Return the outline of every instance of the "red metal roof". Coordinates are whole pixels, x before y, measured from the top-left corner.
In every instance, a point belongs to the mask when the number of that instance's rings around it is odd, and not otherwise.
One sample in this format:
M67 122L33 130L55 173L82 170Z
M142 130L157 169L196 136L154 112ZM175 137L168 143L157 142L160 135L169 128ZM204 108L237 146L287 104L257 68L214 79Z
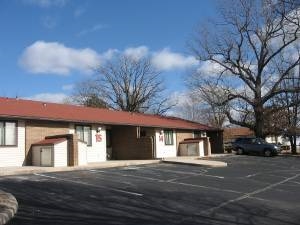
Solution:
M60 143L67 140L66 138L55 138L51 139L46 139L33 144L31 145L51 145Z
M174 117L169 117L145 114L111 110L71 105L64 104L50 103L38 101L26 100L11 98L6 98L0 97L0 117L15 118L60 121L84 123L91 123L111 125L126 125L150 127L169 128L178 129L201 130L211 130L215 128L205 125Z

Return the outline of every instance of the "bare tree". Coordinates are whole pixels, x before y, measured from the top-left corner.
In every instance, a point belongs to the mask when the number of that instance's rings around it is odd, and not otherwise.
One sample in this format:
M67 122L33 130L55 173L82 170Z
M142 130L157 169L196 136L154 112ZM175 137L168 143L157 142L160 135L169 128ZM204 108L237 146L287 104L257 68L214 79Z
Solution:
M76 99L83 99L85 103L93 95L93 99L107 107L113 109L134 112L148 112L158 114L163 114L172 106L168 103L168 99L164 95L163 81L160 77L160 73L152 66L150 59L146 58L135 58L128 56L120 56L115 57L103 65L96 69L97 74L94 79L88 80L78 84L74 95Z
M202 103L201 105L201 100L190 93L187 93L178 97L177 96L176 103L174 109L174 115L181 118L192 121L199 122L207 123L207 114L203 112L206 110L204 109Z
M102 108L108 108L107 104L103 99L101 95L99 95L99 88L98 84L93 81L95 80L89 79L86 80L76 84L74 90L73 94L69 100L72 104L73 103L89 107Z
M255 0L251 1L247 0L226 0L220 5L221 22L211 21L202 27L199 33L197 33L190 46L192 51L199 60L215 68L214 74L207 76L198 71L193 77L195 82L194 88L202 89L208 83L212 86L220 87L217 94L224 100L222 103L227 105L227 117L231 123L247 127L253 130L258 137L265 137L265 130L266 110L274 97L283 93L291 93L299 91L299 87L282 88L281 83L293 68L299 64L299 56L298 52L299 46L300 15L299 10L299 1L295 0Z
M223 106L218 106L211 104L211 99L214 95L214 92L208 92L202 93L198 91L196 92L190 92L180 96L178 101L174 109L174 114L179 117L189 120L204 123L210 125L214 127L222 128L226 121L226 116L224 112Z
M297 146L296 140L297 142L297 137L300 133L300 92L296 92L292 93L285 92L278 96L277 95L276 101L274 105L281 110L277 110L277 114L280 113L281 115L277 119L272 129L276 129L276 124L281 124L281 134L288 138L290 142L292 153L294 154L298 153L296 148ZM292 87L299 88L300 86L300 72L298 66L297 70L294 70L283 80L282 85L284 89L290 88L294 88Z

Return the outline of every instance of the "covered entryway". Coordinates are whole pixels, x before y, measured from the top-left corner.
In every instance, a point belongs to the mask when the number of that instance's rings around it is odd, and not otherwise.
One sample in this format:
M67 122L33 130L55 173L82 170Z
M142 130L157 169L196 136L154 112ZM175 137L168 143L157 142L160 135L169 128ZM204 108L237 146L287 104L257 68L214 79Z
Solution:
M111 126L108 133L109 143L107 139L107 150L109 159L120 160L148 159L154 159L154 135L155 133L153 128L146 128L131 126Z

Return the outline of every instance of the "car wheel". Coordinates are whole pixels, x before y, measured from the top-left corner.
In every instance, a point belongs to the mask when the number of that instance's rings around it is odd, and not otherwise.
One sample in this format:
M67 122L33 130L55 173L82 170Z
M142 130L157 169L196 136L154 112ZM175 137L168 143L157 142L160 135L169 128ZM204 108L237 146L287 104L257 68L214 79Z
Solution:
M264 156L268 157L272 156L272 151L270 149L266 149L264 152Z
M244 151L242 148L238 148L237 150L237 154L240 155L241 155L245 152Z

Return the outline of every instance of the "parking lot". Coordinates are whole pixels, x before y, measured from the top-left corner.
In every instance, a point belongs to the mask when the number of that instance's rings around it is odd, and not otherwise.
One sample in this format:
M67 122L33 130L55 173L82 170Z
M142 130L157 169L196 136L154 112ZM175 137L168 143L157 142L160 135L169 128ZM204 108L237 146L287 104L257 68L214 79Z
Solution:
M19 203L19 210L16 216L9 224L61 224L65 225L102 224L205 224L223 225L234 224L248 225L258 224L275 225L279 224L300 225L300 157L275 157L243 156L232 155L216 158L229 164L227 168L212 168L164 163L116 168L28 175L5 177L0 178L0 189L14 194Z

